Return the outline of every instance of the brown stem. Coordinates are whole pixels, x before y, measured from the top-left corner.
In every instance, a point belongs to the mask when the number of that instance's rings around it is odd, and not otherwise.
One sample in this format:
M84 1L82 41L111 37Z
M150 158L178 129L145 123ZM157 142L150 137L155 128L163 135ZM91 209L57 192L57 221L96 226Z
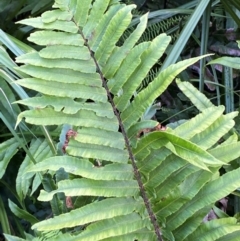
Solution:
M103 86L106 90L108 98L109 101L118 120L119 125L123 136L125 141L126 147L129 154L129 157L131 161L136 179L138 183L140 190L141 195L143 199L147 210L151 221L154 227L155 232L159 241L163 241L161 234L160 228L157 222L156 216L154 214L152 210L150 202L146 194L146 192L142 181L141 178L140 172L138 170L132 150L123 124L121 120L120 115L115 105L112 97L103 74L100 69L100 67L94 55L94 54L90 48L82 32L80 32L80 33L83 38L88 49L91 54L91 56L93 59L97 68L97 71L100 75L102 82Z

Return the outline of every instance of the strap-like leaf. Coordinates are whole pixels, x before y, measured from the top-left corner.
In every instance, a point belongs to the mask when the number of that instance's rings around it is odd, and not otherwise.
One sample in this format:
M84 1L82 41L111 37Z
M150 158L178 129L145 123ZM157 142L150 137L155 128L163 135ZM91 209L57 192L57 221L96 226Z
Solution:
M189 85L189 83L187 82L182 82L178 80L175 82L179 85L178 86L183 92L191 101L200 111L202 111L207 108L215 106L210 102L210 101L205 95L198 91L197 90L193 85Z
M25 87L39 91L47 95L53 95L61 97L66 97L77 98L77 97L85 99L91 99L95 101L104 102L108 101L107 100L105 91L102 87L94 86L83 85L71 83L69 87L69 83L63 83L56 81L52 81L52 82L39 79L35 78L25 78L27 79L22 79L17 81L17 83ZM56 70L57 76L56 74L54 78L58 79L57 78L58 74L60 76L62 72L58 73ZM76 79L77 77L77 73L75 73ZM79 80L81 80L81 75L80 77L79 75ZM69 91L67 92L64 90L68 89ZM85 81L87 80L83 78L82 80ZM97 84L97 82L94 83Z
M126 215L131 213L138 208L140 208L143 204L142 202L138 202L131 198L111 198L98 202L92 203L80 209L76 209L72 211L61 216L57 216L51 219L46 220L36 224L31 228L36 229L40 231L45 231L52 230L61 229L65 227L72 227L82 225L104 219L108 218L112 218L121 215Z
M84 44L84 40L82 39L80 34L71 34L63 32L45 31L38 31L30 34L30 37L28 37L28 40L39 45L47 46L48 45L64 45L83 46ZM61 40L64 39L64 41Z
M69 115L61 112L57 112L50 108L47 108L43 109L39 109L27 111L22 112L18 117L17 124L23 119L21 118L26 118L26 122L37 125L42 125L40 124L45 123L45 125L59 125L63 124L68 123L71 125L75 125L89 127L94 126L97 128L113 131L119 130L118 129L118 125L117 121L115 117L111 118L106 118L97 116L93 111L81 110L76 113L77 114Z
M35 165L30 167L26 172L37 172L51 170L56 171L60 168L64 168L66 172L70 173L84 177L96 180L132 180L133 174L131 165L127 164L123 164L115 163L104 166L103 167L95 166L89 161L85 159L82 159L68 156L64 156L60 158L58 157L54 157L48 158L41 162Z
M102 240L105 238L111 238L112 236L121 235L128 233L130 233L140 229L144 228L148 222L148 220L143 221L140 216L135 213L131 214L130 214L123 216L119 216L115 218L108 219L92 224L89 225L87 229L80 234L75 236L69 237L69 235L62 235L55 239L52 240L56 241L65 241L63 240L76 241L80 240L82 241L97 240L95 241Z
M41 17L42 17L42 21L45 23L49 23L53 22L57 20L63 20L70 21L72 18L72 14L68 13L70 12L61 11L60 9L56 9L58 10L48 11L43 13Z
M53 22L45 24L44 22L43 24L41 17L36 17L38 18L31 18L23 20L22 20L18 22L17 23L29 25L34 27L37 28L49 30L59 30L71 33L77 33L78 29L76 25L72 22L71 21L67 21L57 20Z
M126 163L128 162L128 154L126 150L122 150L117 148L113 148L108 146L101 145L97 145L92 143L91 144L83 142L76 141L74 140L70 140L68 146L66 150L69 155L75 156L79 156L85 158L93 158L115 162ZM108 153L108 155L105 154Z
M238 57L220 57L222 58L218 58L207 63L210 64L218 64L226 66L232 68L236 69L240 69L240 58Z
M49 193L42 190L38 199L42 201L50 201L55 193L64 192L66 196L80 196L82 195L86 196L90 196L119 197L125 197L137 195L139 191L138 188L137 182L132 180L112 180L111 182L102 180L102 181L98 180L94 180L82 178L81 179L67 180L62 181L58 183L58 189Z
M16 61L18 63L31 64L31 65L43 67L48 68L59 68L70 69L84 73L95 73L96 69L95 62L91 59L87 60L75 59L64 59L66 58L59 59L55 60L57 61L52 61L52 59L42 58L41 58L37 52L33 52L25 55L19 56Z
M56 45L52 46L48 46L40 51L39 53L40 57L53 59L64 58L77 59L88 60L91 58L88 49L84 46L73 46L59 45Z
M95 112L97 116L104 117L113 118L114 116L111 106L108 102L106 103L89 103L83 102L85 103L75 101L71 98L64 97L60 97L56 98L51 96L44 96L40 97L35 97L18 101L15 103L18 103L32 107L41 109L46 107L50 107L50 106L54 108L54 110L58 112L62 110L63 113L70 114L76 114L79 110L83 109L84 110L89 110Z

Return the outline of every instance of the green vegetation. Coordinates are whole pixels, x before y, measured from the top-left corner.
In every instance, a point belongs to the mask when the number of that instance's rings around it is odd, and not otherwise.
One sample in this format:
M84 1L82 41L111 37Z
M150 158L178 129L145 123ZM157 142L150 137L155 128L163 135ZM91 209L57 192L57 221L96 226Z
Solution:
M129 1L121 2L117 0L68 0L42 1L40 5L29 1L12 2L5 0L3 6L10 6L0 13L1 18L10 9L13 14L5 20L12 24L18 18L17 25L13 25L16 33L7 29L0 30L0 95L0 116L2 123L0 131L0 228L8 241L29 240L58 240L104 241L139 240L178 241L205 240L210 241L237 240L240 234L239 215L239 169L240 146L238 128L238 93L237 80L239 73L231 68L239 69L240 64L237 43L225 43L235 41L238 35L237 30L224 30L222 22L239 24L234 11L229 9L231 2L236 9L240 4L236 1L179 1L168 7L167 1L136 1L139 7ZM166 9L155 12L161 2ZM231 17L224 18L227 10ZM218 58L226 53L231 56ZM217 52L216 57L211 54Z

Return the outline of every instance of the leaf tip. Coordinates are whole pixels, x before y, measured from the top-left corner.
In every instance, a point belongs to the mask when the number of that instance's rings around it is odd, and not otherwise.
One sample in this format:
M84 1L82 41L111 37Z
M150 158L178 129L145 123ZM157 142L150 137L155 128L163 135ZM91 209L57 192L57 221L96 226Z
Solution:
M15 129L14 127L15 131L22 120L23 118L21 114L22 113L20 113L17 118L16 124L15 125Z

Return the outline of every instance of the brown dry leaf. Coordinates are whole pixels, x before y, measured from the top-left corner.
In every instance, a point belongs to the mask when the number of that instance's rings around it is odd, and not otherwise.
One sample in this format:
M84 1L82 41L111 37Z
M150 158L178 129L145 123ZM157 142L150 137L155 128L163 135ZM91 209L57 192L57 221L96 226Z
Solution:
M156 126L152 128L146 128L139 131L137 135L137 138L139 138L143 135L147 133L149 133L155 131L164 131L166 130L166 126L162 126L159 122L157 125L158 126Z
M66 199L66 204L67 208L69 208L73 209L74 208L73 205L72 201L71 196L67 196Z

